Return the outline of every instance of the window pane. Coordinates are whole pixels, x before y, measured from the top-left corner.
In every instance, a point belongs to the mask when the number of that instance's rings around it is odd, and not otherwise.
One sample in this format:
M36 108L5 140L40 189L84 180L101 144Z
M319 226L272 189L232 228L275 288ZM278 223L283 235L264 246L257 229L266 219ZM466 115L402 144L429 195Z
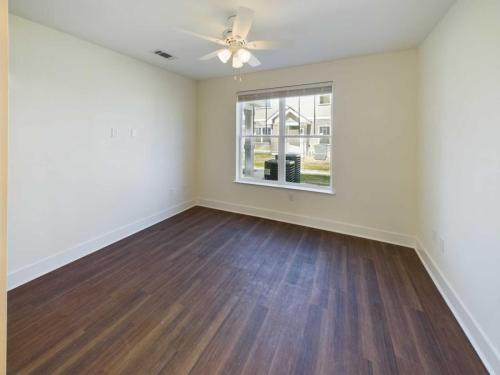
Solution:
M309 135L313 134L314 122L314 96L313 95L309 96L301 96L299 100L300 100L300 119L301 135Z
M285 148L287 163L286 179L288 183L317 185L318 186L329 186L331 175L331 161L329 137L318 137L316 138L286 138Z
M300 127L301 123L300 118L300 106L299 102L300 98L298 97L290 97L285 99L285 123L286 135L300 135L301 133Z
M285 98L285 119L286 135L330 135L331 131L331 94L324 94L320 95L315 95L296 97Z
M277 161L278 145L279 139L276 137L255 137L250 138L241 138L241 146L240 169L242 177L249 177L261 180L273 180L277 181L278 177L278 165Z
M271 99L269 100L261 100L242 103L241 118L241 134L245 136L254 135L279 135L279 99Z
M323 94L321 95L315 95L315 124L313 132L314 135L331 135L331 94Z

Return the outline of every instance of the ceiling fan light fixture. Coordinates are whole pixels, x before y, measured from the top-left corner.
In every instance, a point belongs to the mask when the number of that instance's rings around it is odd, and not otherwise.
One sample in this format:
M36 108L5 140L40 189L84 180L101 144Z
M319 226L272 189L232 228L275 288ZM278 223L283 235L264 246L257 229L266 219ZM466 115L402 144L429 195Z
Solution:
M237 56L239 60L243 63L247 63L250 59L251 57L251 53L247 50L242 48L237 51Z
M256 67L262 64L251 50L266 50L289 46L290 43L283 41L279 42L266 40L248 41L247 37L250 31L253 21L254 15L254 11L245 7L239 7L235 16L228 17L228 22L226 28L222 33L222 38L217 38L178 28L176 30L201 39L223 46L223 47L198 58L202 61L212 60L217 57L222 63L227 64L231 58L232 60L231 66L235 69L242 68L246 63L251 67Z
M243 66L243 62L239 59L237 55L233 55L232 66L234 68L241 68Z
M217 55L221 62L223 62L225 65L230 58L232 54L230 50L228 49L223 49L219 51Z

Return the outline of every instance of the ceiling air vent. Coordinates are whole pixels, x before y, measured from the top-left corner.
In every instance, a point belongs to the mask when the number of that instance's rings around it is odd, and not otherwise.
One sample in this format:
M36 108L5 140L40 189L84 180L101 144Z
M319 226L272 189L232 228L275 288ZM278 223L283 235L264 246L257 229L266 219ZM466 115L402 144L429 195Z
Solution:
M154 52L155 54L160 56L166 59L173 59L175 58L171 55L163 51L159 50L158 50Z

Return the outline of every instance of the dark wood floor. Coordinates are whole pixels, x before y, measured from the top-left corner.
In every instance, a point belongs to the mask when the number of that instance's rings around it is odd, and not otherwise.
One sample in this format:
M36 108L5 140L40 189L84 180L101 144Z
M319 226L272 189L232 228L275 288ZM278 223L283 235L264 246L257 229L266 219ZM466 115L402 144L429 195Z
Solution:
M486 371L433 284L413 250L369 240L205 208L196 207L9 292L8 299L8 373L69 374L250 374L482 374Z

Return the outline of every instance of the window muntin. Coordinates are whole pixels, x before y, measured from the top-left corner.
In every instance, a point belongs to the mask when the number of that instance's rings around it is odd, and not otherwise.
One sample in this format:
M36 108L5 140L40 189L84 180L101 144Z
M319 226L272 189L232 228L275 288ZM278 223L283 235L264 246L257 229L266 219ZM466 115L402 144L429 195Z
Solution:
M241 182L254 183L308 190L332 192L332 89L331 83L304 87L282 88L277 91L260 91L256 93L239 93L237 110L238 116L238 163L236 181Z

